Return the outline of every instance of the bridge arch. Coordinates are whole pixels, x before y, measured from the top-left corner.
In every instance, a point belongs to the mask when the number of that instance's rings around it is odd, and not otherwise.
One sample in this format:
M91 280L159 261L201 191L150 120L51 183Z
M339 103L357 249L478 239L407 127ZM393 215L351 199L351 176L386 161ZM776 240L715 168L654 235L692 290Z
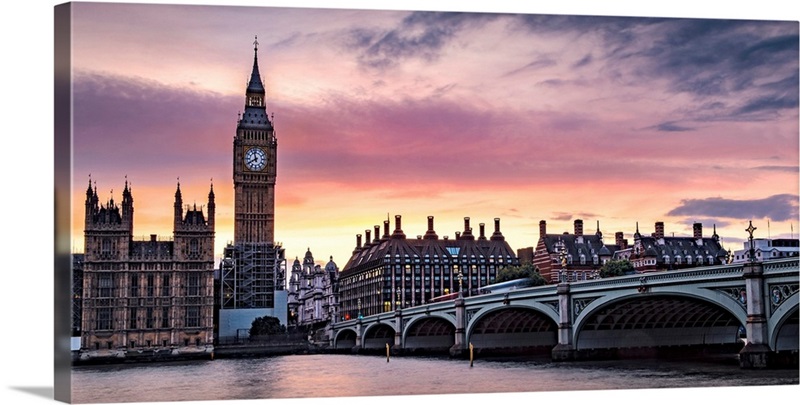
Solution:
M467 332L468 341L478 350L492 352L521 351L541 351L552 349L557 343L558 324L552 317L542 311L527 305L514 304L493 307L476 313L469 322Z
M378 321L377 323L370 325L363 331L362 342L362 347L366 349L384 348L386 344L393 345L396 331L392 325Z
M454 320L444 316L433 315L431 316L422 316L411 319L405 328L403 339L403 349L411 351L430 351L445 352L455 344L455 328Z
M769 340L771 348L776 351L797 351L800 335L798 332L799 321L797 300L795 299L793 305L782 305L778 307L772 317L774 326L770 328L771 334Z
M732 349L740 344L737 333L746 322L746 311L732 299L730 305L720 305L718 297L716 301L705 295L702 290L695 290L690 294L685 292L637 293L621 294L613 298L599 299L583 309L574 324L573 339L575 350L648 348L686 346L731 345ZM706 295L714 295L706 291Z
M346 328L338 331L335 335L333 345L334 349L350 349L356 346L357 334L355 330L350 328Z

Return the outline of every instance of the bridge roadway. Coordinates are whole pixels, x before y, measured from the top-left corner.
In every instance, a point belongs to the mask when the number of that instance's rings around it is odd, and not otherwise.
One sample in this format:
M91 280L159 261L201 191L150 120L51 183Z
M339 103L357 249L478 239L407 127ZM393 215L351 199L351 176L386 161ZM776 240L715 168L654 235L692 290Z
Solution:
M760 368L798 364L798 258L764 262L701 267L685 270L649 273L528 288L513 291L468 297L446 302L429 303L329 325L330 347L356 352L364 350L385 350L387 343L394 353L448 353L453 357L467 356L470 343L474 352L492 354L549 352L555 361L612 358L622 355L699 351L704 352L738 352L741 368Z

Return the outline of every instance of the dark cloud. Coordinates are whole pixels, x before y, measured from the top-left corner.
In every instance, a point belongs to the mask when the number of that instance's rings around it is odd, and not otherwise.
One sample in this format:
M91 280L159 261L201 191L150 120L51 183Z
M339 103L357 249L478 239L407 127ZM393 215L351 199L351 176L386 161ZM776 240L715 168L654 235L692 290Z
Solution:
M495 18L493 14L415 11L402 20L397 27L386 31L359 28L351 30L345 43L347 47L358 52L358 60L360 65L368 68L380 70L395 67L399 62L410 59L421 59L427 61L437 60L443 49L458 33L467 28L481 26L487 21Z
M773 166L763 166L753 167L757 170L776 171L780 171L797 174L800 173L800 167L796 166L777 166L771 165Z
M693 128L679 125L673 122L666 122L657 125L651 128L663 132L680 132L691 131L695 129Z
M626 84L638 86L656 80L667 80L669 92L690 94L697 104L682 116L681 120L716 121L754 121L772 118L777 112L798 109L798 23L790 21L764 21L584 16L521 15L515 20L527 31L541 36L571 35L577 38L591 33L603 40L593 54L585 57L572 66L578 67L590 63L604 63L603 70L608 77ZM660 130L672 130L668 126Z
M798 218L798 195L781 194L758 200L734 200L717 197L704 199L689 199L681 201L681 205L666 214L670 216L699 216L744 219L759 219L763 218L778 221L792 220Z
M557 65L557 61L551 58L547 57L543 57L535 60L531 62L524 66L506 73L501 76L505 77L512 76L523 72L540 69Z
M574 68L578 68L586 66L591 64L593 58L592 54L587 54L587 55L583 57L583 58L576 62L571 66Z
M186 166L196 166L198 161L212 164L229 160L222 154L213 152L230 149L231 133L236 124L236 116L231 113L241 109L241 98L225 97L211 92L199 92L165 86L147 80L89 73L77 73L73 83L74 93L74 150L76 174L90 173L92 168L103 167L130 173L145 173L158 167L162 175L168 172L180 177Z

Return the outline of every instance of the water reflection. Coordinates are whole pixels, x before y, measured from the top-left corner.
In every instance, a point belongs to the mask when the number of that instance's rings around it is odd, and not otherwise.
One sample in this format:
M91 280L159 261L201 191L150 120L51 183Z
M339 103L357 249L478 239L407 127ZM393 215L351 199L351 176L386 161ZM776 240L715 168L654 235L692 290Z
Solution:
M326 355L298 355L261 358L235 359L140 365L88 366L75 367L73 375L73 401L77 403L132 402L274 398L303 398L402 395L605 390L656 388L712 387L798 384L798 370L741 370L733 358L696 361L633 360L593 362L555 363L545 359L476 359L472 368L468 361L445 358L393 357L389 363L381 356Z

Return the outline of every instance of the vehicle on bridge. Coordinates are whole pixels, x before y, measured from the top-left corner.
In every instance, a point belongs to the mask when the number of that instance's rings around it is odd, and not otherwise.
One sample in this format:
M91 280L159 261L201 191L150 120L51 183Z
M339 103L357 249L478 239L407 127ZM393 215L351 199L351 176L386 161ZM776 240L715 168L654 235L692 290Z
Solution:
M531 287L535 286L533 279L527 277L525 278L517 279L488 285L478 288L477 293L479 294L483 294L502 293L518 289Z

